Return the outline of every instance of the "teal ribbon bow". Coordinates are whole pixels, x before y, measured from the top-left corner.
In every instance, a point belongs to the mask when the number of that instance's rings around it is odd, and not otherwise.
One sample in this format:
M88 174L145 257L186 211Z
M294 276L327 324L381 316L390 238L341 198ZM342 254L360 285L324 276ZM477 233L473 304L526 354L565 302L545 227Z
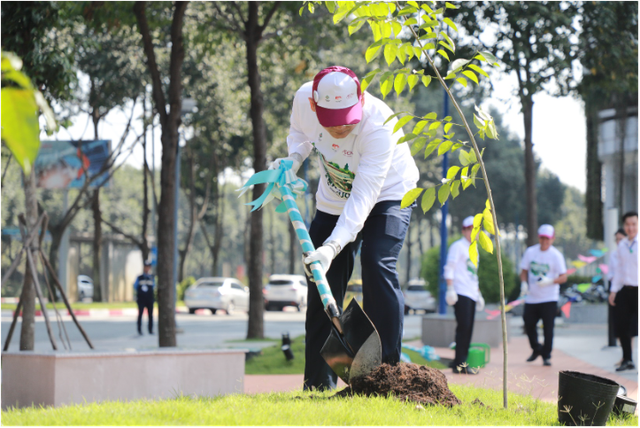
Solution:
M279 187L287 186L293 194L294 199L305 193L308 186L305 180L298 178L291 169L293 162L290 160L282 160L278 169L261 171L253 175L238 191L242 191L239 196L240 197L249 190L252 185L266 183L268 185L264 193L257 199L245 204L253 206L252 212L262 208L274 199L282 200L282 194ZM278 213L286 212L287 209L284 203L280 203L276 209Z

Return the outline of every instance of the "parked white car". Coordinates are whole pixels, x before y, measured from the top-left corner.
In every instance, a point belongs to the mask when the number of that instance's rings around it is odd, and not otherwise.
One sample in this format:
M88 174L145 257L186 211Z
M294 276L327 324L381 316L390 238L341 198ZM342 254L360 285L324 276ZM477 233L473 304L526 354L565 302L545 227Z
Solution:
M422 279L413 279L408 282L406 287L403 291L405 302L405 314L407 314L411 311L423 310L426 312L436 312L437 304L436 300L426 288L426 282Z
M185 291L184 303L188 307L189 313L193 314L198 309L208 309L214 314L219 310L223 310L229 315L233 314L236 310L249 311L249 289L235 278L213 277L206 277L199 279Z
M94 292L94 285L90 276L84 275L78 275L77 280L78 299L81 301L85 298L93 298Z
M295 275L275 274L270 276L268 284L264 287L263 292L266 310L281 310L286 306L295 306L300 311L307 306L307 290L308 288L305 276L301 275Z

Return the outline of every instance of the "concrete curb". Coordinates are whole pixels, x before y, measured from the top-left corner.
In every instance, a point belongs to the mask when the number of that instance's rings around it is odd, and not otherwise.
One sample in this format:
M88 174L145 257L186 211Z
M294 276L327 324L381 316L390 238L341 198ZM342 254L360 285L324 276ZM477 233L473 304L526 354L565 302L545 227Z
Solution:
M74 315L78 317L99 317L103 318L107 317L128 316L138 316L138 308L122 308L120 309L79 309L73 310ZM16 312L12 310L1 310L1 317L13 317ZM176 308L176 313L184 313L188 312L185 306ZM60 314L63 316L70 316L68 309L59 309ZM35 312L35 316L42 316L42 311L38 309ZM154 315L158 315L158 308L154 307ZM50 309L47 314L54 314L54 310Z

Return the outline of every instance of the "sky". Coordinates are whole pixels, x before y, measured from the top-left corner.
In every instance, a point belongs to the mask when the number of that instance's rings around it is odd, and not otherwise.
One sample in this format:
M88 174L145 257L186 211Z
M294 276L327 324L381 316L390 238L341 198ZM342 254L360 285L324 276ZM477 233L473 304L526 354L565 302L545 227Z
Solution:
M562 182L584 193L586 188L586 127L582 100L571 97L553 97L544 93L534 94L533 125L534 155L542 161L542 167L556 174ZM495 90L492 96L482 104L485 108L490 104L504 114L504 122L510 130L522 139L524 138L524 126L519 101L512 95L516 83L514 75L500 79L492 79ZM102 139L112 139L112 147L116 145L124 131L130 110L130 105L125 113L118 111L110 113L103 121L99 130ZM67 130L62 130L53 136L42 138L63 140L70 139L93 139L93 126L88 116L84 115L76 118L73 126ZM155 167L160 169L161 155L160 128L157 124L155 131ZM141 168L143 155L141 145L138 145L126 162ZM141 130L138 121L134 120L135 132L139 134ZM130 145L136 138L132 133L127 140L126 145ZM139 117L142 111L139 105L134 114ZM147 153L150 166L152 160L151 153ZM151 142L151 129L146 138ZM185 135L189 138L189 129L185 129Z

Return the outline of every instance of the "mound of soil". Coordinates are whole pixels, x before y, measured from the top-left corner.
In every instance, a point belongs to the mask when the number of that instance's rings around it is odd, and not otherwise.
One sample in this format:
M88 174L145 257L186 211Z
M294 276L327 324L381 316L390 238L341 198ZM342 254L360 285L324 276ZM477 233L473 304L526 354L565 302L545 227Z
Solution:
M443 405L449 407L462 403L448 387L446 376L436 369L411 363L402 363L395 365L383 364L368 374L352 379L351 385L333 395L339 397L353 396L357 394L368 396L375 395L386 396L390 394L399 399L429 405Z

